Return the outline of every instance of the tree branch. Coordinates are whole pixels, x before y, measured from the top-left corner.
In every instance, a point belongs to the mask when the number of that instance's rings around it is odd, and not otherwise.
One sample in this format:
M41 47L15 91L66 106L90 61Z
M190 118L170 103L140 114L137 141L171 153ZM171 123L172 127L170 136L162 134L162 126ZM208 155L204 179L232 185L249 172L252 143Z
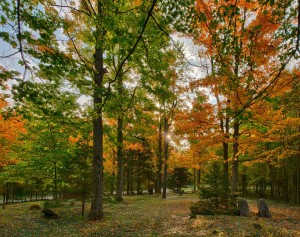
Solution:
M178 52L180 52L180 53L186 61L188 65L195 67L202 68L202 66L194 64L195 63L192 63L186 58L184 53L181 48L177 46L176 42L174 40L161 26L157 21L153 15L151 13L151 17L154 21L157 26L171 41L173 45Z
M69 8L68 9L74 10L74 11L83 13L87 15L87 16L91 16L90 12L87 12L76 8L71 6L60 5L56 4L51 4L52 7Z
M114 79L109 82L108 89L106 93L105 92L105 97L103 103L102 102L102 107L106 104L107 98L111 90L111 84L115 82L120 75L123 68L123 67L127 61L134 52L140 40L141 40L147 25L149 21L151 15L154 9L157 0L153 0L152 4L150 8L147 16L145 21L143 25L140 33L135 43L127 55L121 63L119 64L118 69L115 75Z
M89 5L91 8L94 14L94 15L98 15L97 14L91 2L89 1L91 0L87 0L89 4Z
M78 56L81 60L84 65L91 70L95 71L94 70L92 67L88 66L87 62L88 63L91 64L91 62L90 62L82 56L77 48L75 43L72 37L71 37L69 32L68 31L67 29L66 31L68 36L71 41L74 48Z
M0 56L1 60L2 59L8 58L17 54L20 53L20 50L17 51L11 54L3 56Z
M28 69L30 69L30 67L27 62L25 58L23 47L22 37L21 24L21 20L20 11L21 0L17 0L17 13L18 29L18 33L17 38L19 42L19 51L21 55L22 60L24 64L25 68L23 75L23 80L25 79L26 75L27 68Z
M137 89L137 85L134 89L133 94L132 92L131 98L126 107L123 111L123 113L129 110L130 106L132 103L135 96L136 91Z
M152 4L149 11L146 19L144 23L140 33L135 43L127 55L124 59L119 66L119 67L115 76L114 81L116 81L118 76L119 76L125 63L126 63L129 58L134 52L138 44L142 37L148 23L150 17L154 9L155 5L157 1L158 0L153 0Z

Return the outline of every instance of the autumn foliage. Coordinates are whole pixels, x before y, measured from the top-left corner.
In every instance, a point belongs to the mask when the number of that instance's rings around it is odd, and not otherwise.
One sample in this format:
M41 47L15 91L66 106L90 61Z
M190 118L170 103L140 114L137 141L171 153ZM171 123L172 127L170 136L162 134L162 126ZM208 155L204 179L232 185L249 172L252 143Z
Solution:
M10 154L15 145L16 147L17 143L19 143L18 139L19 135L25 132L24 125L22 121L20 116L11 115L6 112L5 110L7 107L7 102L4 100L0 98L0 158L0 167L3 167L9 164L14 163L18 160L13 158Z

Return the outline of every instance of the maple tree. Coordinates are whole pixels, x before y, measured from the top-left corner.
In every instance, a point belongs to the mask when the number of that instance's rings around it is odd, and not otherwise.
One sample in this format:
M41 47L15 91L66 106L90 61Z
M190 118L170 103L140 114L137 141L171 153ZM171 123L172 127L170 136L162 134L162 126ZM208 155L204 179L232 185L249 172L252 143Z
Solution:
M195 36L194 41L205 48L205 53L209 58L207 66L209 72L207 77L203 81L202 86L208 86L216 97L219 110L220 125L224 138L225 143L223 142L224 155L229 153L227 151L229 124L230 119L233 132L231 140L233 144L233 152L232 156L233 164L232 180L231 184L233 193L237 191L238 178L239 150L239 140L242 133L241 126L247 119L247 111L264 96L269 95L276 85L284 75L284 69L291 58L283 59L280 50L284 47L289 49L296 46L292 44L288 45L280 36L281 27L286 21L284 14L289 5L277 5L269 3L263 4L257 1L244 1L230 2L220 1L216 3L212 1L197 1L196 8L199 16L197 26L199 29Z
M18 140L19 136L20 135L26 132L25 128L24 127L24 123L21 117L10 113L7 106L8 106L6 101L2 98L0 98L0 152L1 156L0 163L0 167L2 168L9 164L17 162L17 159L10 155L10 153L13 149L13 148L19 144Z

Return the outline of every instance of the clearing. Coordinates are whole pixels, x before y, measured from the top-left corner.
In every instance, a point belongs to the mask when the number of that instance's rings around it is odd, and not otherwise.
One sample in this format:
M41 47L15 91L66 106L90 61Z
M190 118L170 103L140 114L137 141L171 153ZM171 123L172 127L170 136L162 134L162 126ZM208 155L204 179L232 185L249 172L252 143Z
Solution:
M166 200L161 199L160 197L155 195L135 196L125 196L123 203L107 203L104 205L105 211L105 216L102 221L92 222L80 216L81 209L80 202L65 202L63 206L51 209L60 214L60 218L56 220L43 219L41 211L30 211L29 206L36 204L43 205L43 202L20 203L6 206L6 209L0 209L0 237L20 237L25 236L40 237L80 236L89 237L104 236L118 237L126 236L130 237L143 236L220 236L277 237L300 237L300 207L280 203L268 202L273 219L258 218L255 214L257 211L256 204L256 200L249 200L251 215L250 217L227 216L199 216L195 219L189 219L189 207L192 202L196 202L198 198L196 194L185 194L181 196L177 194L170 193Z

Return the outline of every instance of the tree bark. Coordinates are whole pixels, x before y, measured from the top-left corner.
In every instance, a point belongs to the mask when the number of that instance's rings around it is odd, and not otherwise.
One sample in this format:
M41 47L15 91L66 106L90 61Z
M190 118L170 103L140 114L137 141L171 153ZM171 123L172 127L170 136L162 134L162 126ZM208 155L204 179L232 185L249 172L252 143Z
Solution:
M167 164L169 152L169 147L168 132L168 128L169 128L168 124L168 120L165 116L164 121L164 154L164 166L163 183L163 191L162 198L166 198L167 180L167 174L168 164Z
M3 186L3 205L5 205L6 201L6 191L7 193L6 188L6 183L4 183Z
M57 164L58 163L54 162L54 190L53 194L54 194L53 196L56 201L57 198L58 191L57 186Z
M197 186L198 190L200 190L200 186L201 176L201 169L200 167L197 171Z
M296 170L296 204L299 205L300 203L300 134L298 137L298 153L296 159L297 159ZM298 110L297 116L299 119L300 110ZM300 125L298 128L299 134L300 132ZM300 12L298 13L299 15L300 13ZM300 9L300 4L299 7Z
M118 102L119 112L117 122L117 173L116 194L116 201L121 201L123 200L122 196L123 190L123 120L122 103L121 99L123 92L123 87L122 76L119 76L117 81L118 85Z
M193 168L193 187L194 185L193 189L194 193L196 190L196 170L197 169Z
M224 123L224 119L221 113L223 113L220 100L219 97L219 95L215 94L216 99L219 106L218 105L220 116L219 114L220 128L224 136L222 144L223 148L223 183L224 187L228 187L229 185L229 167L228 163L229 153L229 147L228 143L229 133L229 123L228 106L226 109L225 122L225 126ZM213 68L213 61L211 61L212 66ZM228 103L230 103L230 100L227 100Z
M224 179L225 185L229 187L229 167L228 163L229 153L229 148L228 141L224 141L223 144L223 169ZM225 131L224 138L227 139L229 138L229 117L226 113L225 124Z
M94 100L94 108L95 114L93 120L93 194L91 204L91 211L89 215L89 220L100 220L103 216L103 128L102 105L102 97L101 93L103 89L103 77L104 73L103 62L103 52L101 47L99 47L99 44L96 44L94 57L95 63L94 82L95 84L93 100ZM99 0L98 13L101 14L101 5Z
M238 156L239 146L239 140L238 142L239 136L239 127L240 125L238 120L236 119L234 123L234 129L233 136L234 140L233 145L233 160L232 175L231 192L236 193L234 192L238 192L238 172L239 160Z
M141 188L141 172L140 167L141 153L138 153L137 156L137 195L142 195Z
M162 161L162 123L163 122L159 121L159 130L157 154L157 160L158 158L157 164L156 181L155 193L161 193L161 189L162 169L163 162Z
M115 177L115 153L113 150L113 172L112 176L111 191L111 195L113 195L114 191Z
M83 176L83 180L82 193L82 210L81 215L84 216L85 210L86 195L87 193L86 186L87 188L87 165L88 167L87 161L87 157L85 157L84 163L85 163ZM88 144L87 145L88 147Z

